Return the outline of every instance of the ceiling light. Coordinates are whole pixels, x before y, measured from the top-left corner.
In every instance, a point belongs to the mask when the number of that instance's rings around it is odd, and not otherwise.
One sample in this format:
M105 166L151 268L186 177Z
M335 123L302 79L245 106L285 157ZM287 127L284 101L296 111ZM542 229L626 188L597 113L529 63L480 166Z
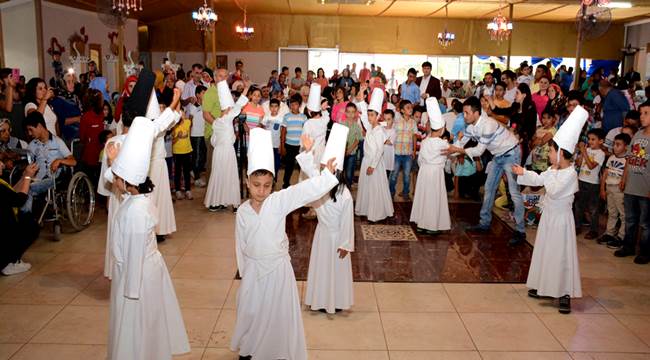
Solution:
M599 6L603 7L612 8L616 8L627 9L632 7L632 4L629 2L609 2L609 3L602 5Z

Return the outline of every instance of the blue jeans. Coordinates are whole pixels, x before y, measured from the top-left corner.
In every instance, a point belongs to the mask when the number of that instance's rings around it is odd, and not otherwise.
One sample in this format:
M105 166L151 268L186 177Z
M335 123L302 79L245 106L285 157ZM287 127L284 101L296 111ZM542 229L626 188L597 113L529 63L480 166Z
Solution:
M637 230L641 231L639 244L640 248L639 255L650 256L650 198L634 195L624 194L625 228L624 249L635 254L636 246Z
M391 173L389 184L391 195L394 195L396 190L396 184L399 173L403 168L403 195L409 195L410 193L411 169L413 160L410 155L395 155L394 169Z
M519 146L516 147L502 155L494 157L487 168L488 172L484 187L484 196L482 206L480 212L480 225L484 227L490 227L495 196L501 176L505 172L509 191L515 208L514 215L516 226L516 231L521 232L525 232L524 214L525 212L523 201L515 176L512 171L512 165L519 165L521 158L521 150Z
M54 180L51 178L43 178L45 179L35 181L31 183L28 193L28 197L26 201L21 209L20 208L21 212L32 212L33 197L41 195L45 193L54 186Z
M273 148L274 158L274 166L275 174L274 179L277 179L277 175L280 167L281 161L281 157L279 148Z
M344 161L344 168L346 180L346 184L351 190L351 187L354 181L354 174L356 166L356 152L355 152L350 155L345 156Z

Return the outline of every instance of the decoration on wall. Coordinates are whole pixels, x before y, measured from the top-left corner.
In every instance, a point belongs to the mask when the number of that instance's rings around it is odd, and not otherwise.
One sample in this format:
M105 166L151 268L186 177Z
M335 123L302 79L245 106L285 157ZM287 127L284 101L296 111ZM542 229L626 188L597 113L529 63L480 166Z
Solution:
M111 54L115 55L113 56L118 56L119 52L118 45L116 42L118 36L118 32L109 32L108 34L108 38L110 42L109 49Z
M60 53L66 52L65 51L65 47L60 44L59 43L57 38L53 36L50 40L50 46L47 52L51 57L56 50Z
M166 59L162 65L161 66L162 71L166 74L168 71L172 70L175 75L176 71L181 67L179 65L175 63L176 57L176 56L175 52L168 51L166 54Z
M88 36L85 32L85 27L81 27L79 31L72 34L68 39L69 45L70 43L70 47L76 50L78 56L85 55L85 46L88 41Z
M206 0L204 0L203 6L199 7L197 11L192 12L192 18L197 27L197 30L202 31L211 31L218 18L217 14L213 10L212 8L208 6Z
M443 32L439 32L437 36L438 43L444 48L446 48L453 44L455 40L455 34L450 32L447 30L448 20L448 10L449 0L447 0L447 1L444 8L445 8L445 24Z
M123 65L124 70L127 77L133 75L137 75L139 71L137 64L133 61L133 51L129 51L127 57L127 63Z

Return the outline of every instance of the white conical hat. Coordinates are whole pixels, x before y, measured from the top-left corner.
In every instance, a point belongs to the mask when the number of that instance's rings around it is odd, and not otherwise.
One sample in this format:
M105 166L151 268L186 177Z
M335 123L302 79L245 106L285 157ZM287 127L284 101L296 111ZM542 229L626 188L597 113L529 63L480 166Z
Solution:
M331 128L328 140L323 154L321 157L321 164L327 164L328 160L332 158L335 158L336 169L343 171L343 166L349 128L346 126L338 123L334 123Z
M437 97L430 97L426 99L426 107L429 121L431 125L431 129L436 130L440 129L445 127L445 123L442 117Z
M155 90L152 89L152 90L148 103L145 117L151 120L155 119L159 117L161 113L159 104Z
M249 175L255 171L263 169L269 171L275 175L275 163L273 151L272 136L271 131L260 128L252 128L250 132L248 152L248 166L247 175Z
M384 92L381 88L377 87L375 89L374 87L372 94L371 93L370 103L368 106L368 110L372 110L380 114L382 113L382 108L384 97Z
M114 162L111 167L113 173L133 185L139 185L145 181L149 172L153 142L155 135L155 125L150 119L143 117L136 117L133 122Z
M553 138L558 147L567 151L573 154L583 128L589 116L588 112L581 106L577 106L571 113L569 116L558 130Z
M223 110L234 106L234 101L229 87L226 80L223 80L219 82L218 81L217 86L218 96L221 108Z
M307 103L307 109L310 111L317 112L321 110L321 88L320 84L314 82L311 85Z

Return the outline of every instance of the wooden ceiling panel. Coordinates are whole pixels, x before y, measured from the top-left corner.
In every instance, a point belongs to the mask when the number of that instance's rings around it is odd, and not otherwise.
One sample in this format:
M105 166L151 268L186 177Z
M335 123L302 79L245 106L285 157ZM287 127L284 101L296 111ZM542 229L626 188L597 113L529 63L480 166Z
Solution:
M461 18L465 19L472 18L486 18L495 16L499 7L499 2L455 2L449 5L449 18ZM507 9L502 10L507 14Z
M441 9L445 3L444 1L397 1L382 15L387 16L412 17L419 17L426 16ZM444 17L444 9L435 13L434 17Z

